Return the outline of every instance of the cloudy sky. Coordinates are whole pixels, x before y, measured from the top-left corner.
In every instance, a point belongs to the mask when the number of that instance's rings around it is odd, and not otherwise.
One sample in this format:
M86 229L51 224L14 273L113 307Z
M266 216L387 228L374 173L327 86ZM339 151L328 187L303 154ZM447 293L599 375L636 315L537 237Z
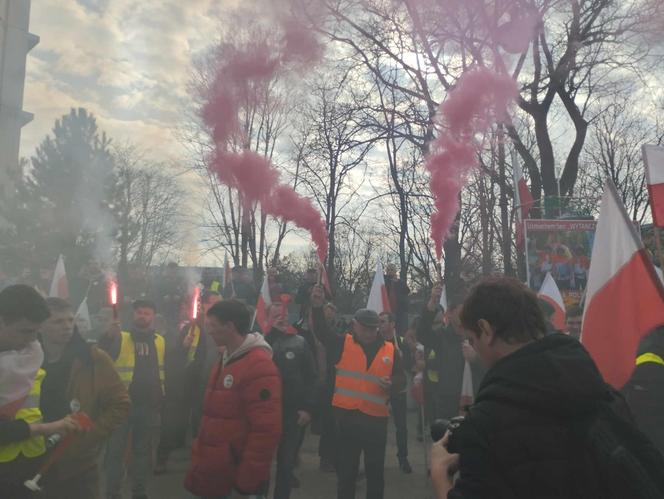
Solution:
M37 145L51 129L55 119L67 113L71 107L85 107L97 116L99 126L119 142L129 139L150 152L155 159L177 160L181 151L173 132L188 101L187 86L193 58L217 38L220 16L225 8L236 0L32 0L30 31L42 39L28 56L24 108L35 115L35 120L23 129L21 155L30 157Z

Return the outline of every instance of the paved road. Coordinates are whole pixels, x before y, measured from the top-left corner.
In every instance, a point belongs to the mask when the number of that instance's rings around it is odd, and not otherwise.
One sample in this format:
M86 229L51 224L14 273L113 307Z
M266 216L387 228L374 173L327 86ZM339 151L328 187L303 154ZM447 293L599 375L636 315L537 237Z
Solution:
M424 462L423 445L415 439L417 415L413 412L409 417L409 444L410 460L414 470L412 475L403 475L398 468L394 435L394 427L391 423L386 462L386 478L385 499L432 499L433 495L428 484ZM336 477L334 473L323 473L318 470L319 462L317 452L318 437L308 434L301 455L301 465L295 472L301 482L301 487L292 493L291 499L336 499ZM183 499L187 497L182 487L183 477L188 464L188 452L183 450L174 454L167 474L154 478L149 491L151 499ZM358 484L357 499L365 499L365 480Z

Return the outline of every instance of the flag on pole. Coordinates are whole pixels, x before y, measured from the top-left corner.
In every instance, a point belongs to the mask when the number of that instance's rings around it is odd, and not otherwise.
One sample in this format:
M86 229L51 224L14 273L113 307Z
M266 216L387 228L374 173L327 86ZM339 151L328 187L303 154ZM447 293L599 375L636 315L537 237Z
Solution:
M232 276L232 272L227 254L225 255L224 268L222 294L224 297L233 298L235 297L235 293L233 281Z
M383 273L382 265L379 260L377 263L376 270L366 309L372 310L379 314L385 312L391 312L391 308Z
M330 283L327 271L322 261L319 258L318 265L319 265L318 272L318 284L323 286L328 297L332 296Z
M255 319L254 322L258 324L263 334L267 334L271 327L269 323L268 310L272 302L269 286L269 282L267 272L266 273L261 288L256 307Z
M65 299L69 298L68 284L65 269L63 256L60 255L57 262L50 287L49 296Z
M635 360L640 340L655 328L664 324L664 290L639 236L630 220L613 183L609 179L603 195L593 250L586 295L586 301L581 340L597 364L606 381L616 388L621 389L630 377L635 366Z
M446 285L443 285L442 292L439 304L447 314L448 309L448 305L447 290Z
M87 295L81 303L76 313L75 317L75 321L78 327L79 331L83 333L89 333L92 329L91 321L87 301Z
M566 324L566 308L560 291L555 281L550 272L547 273L538 295L540 298L548 303L553 307L555 311L552 322L556 330L560 331L564 331L567 329Z
M643 145L643 156L645 165L648 188L654 225L658 227L664 227L664 147L651 145Z
M527 218L534 204L534 199L523 176L523 172L515 150L512 150L513 176L514 199L515 205L514 207L516 215L516 238L518 247L523 248L525 244L523 221Z

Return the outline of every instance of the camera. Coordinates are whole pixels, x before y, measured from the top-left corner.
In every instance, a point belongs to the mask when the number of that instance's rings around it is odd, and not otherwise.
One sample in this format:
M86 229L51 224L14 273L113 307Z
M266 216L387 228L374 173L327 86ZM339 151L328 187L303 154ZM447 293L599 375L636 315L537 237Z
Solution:
M464 416L459 416L448 419L438 419L434 421L431 425L430 430L431 437L433 442L437 442L441 440L445 435L448 431L452 434L456 429L458 429L464 420Z

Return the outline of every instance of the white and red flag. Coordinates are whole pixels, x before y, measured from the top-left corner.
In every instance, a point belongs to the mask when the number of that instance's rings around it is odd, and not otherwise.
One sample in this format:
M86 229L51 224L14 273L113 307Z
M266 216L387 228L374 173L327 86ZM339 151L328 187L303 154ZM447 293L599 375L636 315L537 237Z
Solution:
M566 309L563 298L558 286L550 272L547 272L545 279L538 294L539 298L547 302L553 307L555 311L552 322L557 331L566 331Z
M654 226L664 227L664 147L651 145L643 145L643 156L646 169L646 176L650 198Z
M269 279L266 271L266 273L261 288L256 307L255 320L254 322L257 323L263 333L267 335L271 328L269 320L268 310L272 303L269 285Z
M534 204L534 200L525 180L520 163L515 152L512 155L513 171L514 193L516 220L516 238L518 247L523 248L525 243L524 230L524 220L529 217L529 214Z
M319 258L318 279L318 284L323 286L327 295L328 296L332 296L330 283L327 271L323 263Z
M60 255L57 262L50 287L49 297L55 297L63 299L69 299L69 294L68 283L64 263L64 259L62 255Z
M586 294L586 301L581 340L595 361L605 380L617 389L621 389L628 380L635 366L635 360L640 340L655 328L664 324L664 287L659 279L640 238L623 205L613 183L609 179L603 195L593 250Z
M468 361L466 361L464 367L462 382L460 404L460 415L466 415L467 413L466 408L471 405L472 405L474 397L472 370L470 365Z
M391 308L383 273L382 265L379 260L377 263L376 270L366 309L372 310L379 314L385 312L391 312Z

